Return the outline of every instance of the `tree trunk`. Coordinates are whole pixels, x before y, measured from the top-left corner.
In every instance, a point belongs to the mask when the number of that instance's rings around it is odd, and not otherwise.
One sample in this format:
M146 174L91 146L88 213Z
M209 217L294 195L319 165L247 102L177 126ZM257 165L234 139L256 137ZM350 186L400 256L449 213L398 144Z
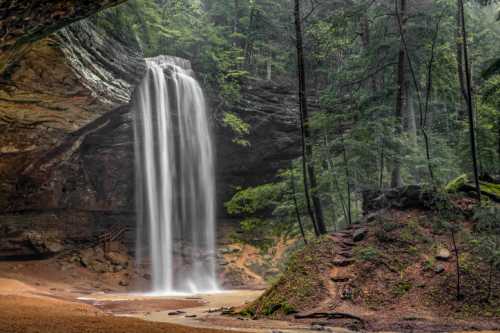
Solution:
M267 81L271 81L272 79L272 53L271 49L268 50L269 54L267 60L266 77Z
M385 156L384 151L384 144L383 140L381 140L380 149L380 165L379 184L379 190L382 190L383 188L384 169L385 168L384 163Z
M239 39L237 35L239 32L240 11L240 4L239 0L234 0L234 9L233 28L233 47L238 47L239 45Z
M474 121L473 95L472 92L472 81L470 68L469 63L466 27L465 20L464 5L463 0L458 0L458 4L460 12L462 30L463 46L464 61L465 67L466 87L467 91L466 90L467 99L466 97L468 116L470 140L470 144L473 166L473 170L476 189L476 192L479 202L481 202L481 192L479 178L479 172L477 155L476 144L476 137Z
M401 137L403 133L403 124L407 110L408 105L407 96L408 84L407 73L407 60L406 49L403 38L405 32L407 16L406 15L406 0L395 0L396 15L401 16L401 38L399 52L397 75L397 92L395 112L396 121L395 130L397 137ZM395 152L396 157L394 163L391 180L391 187L401 187L403 183L401 175L401 163L400 148L398 147ZM400 13L398 7L398 1L400 1ZM399 17L398 19L398 25L399 23Z
M457 75L458 73L459 86L460 90L459 94L467 101L468 100L468 96L465 84L464 62L463 47L463 37L462 30L463 32L462 20L462 16L460 6L459 4L457 7L457 14L456 45ZM457 116L461 120L465 119L465 114L462 108L461 104L459 104Z
M314 210L314 219L317 229L318 234L326 234L327 230L324 222L322 209L320 200L316 192L317 190L317 184L313 161L313 149L310 141L311 139L309 123L307 99L306 80L304 54L303 45L302 24L300 8L300 0L295 0L294 12L295 20L297 59L299 90L299 106L303 130L302 133L305 146L305 163L307 168L307 172L312 190L312 199Z
M352 223L352 219L351 198L351 187L350 176L348 160L347 156L346 147L342 136L343 155L345 172L346 179L347 195L347 210L348 216L347 214L348 220L348 224L351 225Z
M293 166L292 166L290 170L291 172L291 183L293 199L295 210L296 217L304 243L307 245L307 241L302 221L300 213L296 196L295 182Z
M252 32L254 24L255 18L255 5L252 5L250 10L248 27L246 33L245 43L244 50L244 65L246 69L249 69L252 63L253 45L253 39Z
M456 243L455 236L455 231L453 230L451 231L452 243L455 256L456 276L456 297L457 301L460 301L463 297L461 291L461 275L460 270L459 251Z

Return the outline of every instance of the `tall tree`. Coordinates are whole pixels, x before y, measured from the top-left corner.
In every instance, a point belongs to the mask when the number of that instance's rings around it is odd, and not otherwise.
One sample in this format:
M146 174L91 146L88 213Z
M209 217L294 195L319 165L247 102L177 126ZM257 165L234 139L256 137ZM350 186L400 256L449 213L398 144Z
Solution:
M397 90L395 111L396 123L395 125L396 133L399 137L403 134L405 114L407 114L408 102L408 88L409 84L407 76L407 53L404 39L404 35L406 30L406 25L407 17L406 13L407 7L407 0L395 0L395 4L396 22L400 31L400 41L396 79L397 85ZM401 173L401 161L400 146L396 150L396 154L391 179L391 187L401 187L403 184Z
M468 115L469 129L471 156L472 157L474 178L475 182L477 196L480 202L481 200L481 191L479 179L478 159L477 158L476 143L474 119L473 98L471 83L471 76L469 60L468 54L467 33L466 29L465 20L464 5L463 0L458 0L458 4L460 12L463 44L462 42L464 59L466 83L466 93L467 97L466 98Z
M314 168L313 157L313 152L309 122L306 83L304 52L300 0L295 0L294 13L295 23L297 58L297 66L299 89L299 105L302 131L303 151L304 149L303 159L304 175L307 168L307 177L304 177L304 184L307 191L307 179L308 177L312 190L312 201L315 212L311 216L316 227L316 231L318 235L327 233L326 226L324 222L323 213L320 200L317 192L317 182Z

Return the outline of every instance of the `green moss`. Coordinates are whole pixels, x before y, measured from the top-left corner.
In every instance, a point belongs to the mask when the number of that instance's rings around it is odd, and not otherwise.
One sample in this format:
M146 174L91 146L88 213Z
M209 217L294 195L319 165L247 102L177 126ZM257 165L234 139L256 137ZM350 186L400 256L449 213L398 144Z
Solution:
M361 261L370 262L375 262L379 261L381 254L379 250L371 246L361 247L363 246L359 246L354 249L354 254L355 258Z
M409 292L412 288L413 285L412 285L411 281L404 280L399 282L394 286L393 291L394 295L398 297L400 297L404 295Z
M257 300L244 310L245 312L255 315L278 317L281 315L288 315L297 311L306 309L320 300L327 295L322 277L322 272L328 268L327 264L334 255L334 242L326 238L311 243L304 248L291 255L283 273L275 284L269 289Z
M447 184L445 188L446 192L455 193L453 192L458 192L460 189L462 187L469 181L468 176L465 174L464 174L460 176L451 181Z
M436 262L435 258L433 257L428 257L430 258L426 259L423 265L424 270L433 270L435 266Z
M447 192L452 193L460 191L464 186L469 185L473 188L475 188L468 176L464 174L449 182L445 189ZM489 194L493 196L500 197L500 184L496 184L482 181L480 181L481 191L486 194Z
M495 196L500 197L500 184L497 184L485 182L480 182L481 190L482 192L489 193Z

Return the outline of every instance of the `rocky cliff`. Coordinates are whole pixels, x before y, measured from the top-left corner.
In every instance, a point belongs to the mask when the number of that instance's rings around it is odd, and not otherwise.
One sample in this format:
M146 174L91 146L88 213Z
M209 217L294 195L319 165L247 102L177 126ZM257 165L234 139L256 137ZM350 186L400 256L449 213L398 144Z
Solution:
M0 126L4 134L0 138L0 173L3 177L3 196L0 200L0 205L4 210L15 211L34 209L93 208L89 201L99 201L96 194L90 199L89 191L107 182L105 170L94 170L103 177L101 181L95 181L85 167L87 159L81 158L87 151L89 137L105 127L108 131L111 124L125 112L135 87L145 73L145 64L139 51L130 49L109 37L99 34L89 22L82 21L36 43L9 70L4 82L0 86ZM91 169L98 168L99 161L92 161ZM73 194L76 187L79 194Z
M219 126L216 132L218 191L219 201L224 202L230 199L235 192L235 188L253 186L271 181L275 178L277 171L290 167L290 162L301 154L299 119L298 100L296 88L292 85L254 79L243 82L240 101L228 110L234 113L251 126L250 133L246 139L250 142L248 146L238 145L232 141L233 136L230 129ZM309 99L311 112L315 112L319 107L316 99Z
M13 64L26 52L30 50L33 43L70 24L87 17L101 10L125 1L126 0L88 0L84 1L72 0L53 0L49 1L41 0L20 1L14 0L2 0L0 3L0 73Z
M92 23L84 20L67 27L47 37L33 43L2 74L0 85L0 170L0 209L3 213L2 220L3 233L16 240L9 246L20 253L31 247L31 238L45 238L41 234L25 236L24 230L65 230L61 236L77 239L84 235L91 236L96 223L103 216L84 212L133 210L133 158L131 121L128 106L135 88L145 73L146 66L141 53L96 30ZM36 219L37 227L31 224ZM83 233L81 226L87 227Z

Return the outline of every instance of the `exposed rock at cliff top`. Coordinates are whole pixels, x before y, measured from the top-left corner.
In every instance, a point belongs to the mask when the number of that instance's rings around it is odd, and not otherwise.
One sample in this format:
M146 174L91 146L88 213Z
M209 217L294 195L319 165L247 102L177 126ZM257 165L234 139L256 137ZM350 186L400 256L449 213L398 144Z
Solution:
M14 0L4 0L0 2L0 74L7 67L18 59L24 52L28 51L34 42L72 23L87 17L105 8L107 8L125 1L126 0L88 0L84 1L74 0L53 0L49 1L43 0L18 1Z
M0 174L4 180L1 185L0 208L12 211L34 209L68 208L67 201L78 202L80 207L93 200L88 198L93 193L88 184L93 178L80 167L87 162L80 159L81 147L88 136L102 128L108 128L119 115L126 113L134 89L144 74L146 67L140 51L131 49L110 37L97 32L93 25L87 21L80 21L36 43L10 68L0 87L0 128L3 134L0 138ZM106 171L99 168L104 157L91 162L100 175L99 184L108 182ZM78 187L78 196L69 195L72 187ZM128 156L125 162L133 161L133 156ZM119 137L126 141L131 139ZM114 158L121 157L118 153Z

